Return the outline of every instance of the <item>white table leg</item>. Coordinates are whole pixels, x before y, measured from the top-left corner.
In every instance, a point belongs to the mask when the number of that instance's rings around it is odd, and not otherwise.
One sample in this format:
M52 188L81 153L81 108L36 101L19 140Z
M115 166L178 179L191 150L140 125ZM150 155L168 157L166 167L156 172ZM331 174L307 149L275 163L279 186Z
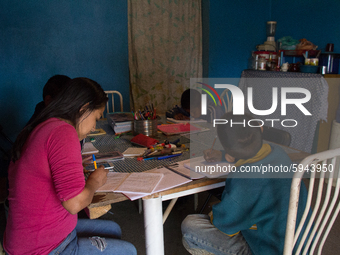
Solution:
M146 251L146 255L164 255L164 243L163 228L162 198L158 197L154 198L143 200L145 237Z
M163 215L163 226L165 222L170 213L173 208L175 204L178 199L179 198L175 198L173 199L172 199L170 203L166 209Z

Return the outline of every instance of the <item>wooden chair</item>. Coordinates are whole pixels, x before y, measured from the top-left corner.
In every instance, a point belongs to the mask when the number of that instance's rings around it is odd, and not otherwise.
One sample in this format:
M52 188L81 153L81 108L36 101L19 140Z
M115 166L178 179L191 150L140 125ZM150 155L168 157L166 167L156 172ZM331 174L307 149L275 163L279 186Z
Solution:
M120 92L119 92L115 90L111 90L109 91L105 91L109 99L106 106L106 114L111 112L115 112L114 96L116 93L119 97L120 103L120 112L123 112L123 98ZM110 107L111 105L111 109Z
M340 149L335 149L314 154L305 158L299 165L301 170L295 173L292 181L286 230L284 249L283 255L300 254L315 254L317 249L317 254L321 254L325 242L336 218L340 209L339 193L340 187L339 165L340 157ZM304 213L298 227L296 229L296 221L299 197L300 185L303 177L306 172L310 173L307 202ZM306 221L308 213L311 216ZM321 172L316 172L317 169L321 169ZM334 180L335 187L332 186ZM314 169L316 171L310 171Z

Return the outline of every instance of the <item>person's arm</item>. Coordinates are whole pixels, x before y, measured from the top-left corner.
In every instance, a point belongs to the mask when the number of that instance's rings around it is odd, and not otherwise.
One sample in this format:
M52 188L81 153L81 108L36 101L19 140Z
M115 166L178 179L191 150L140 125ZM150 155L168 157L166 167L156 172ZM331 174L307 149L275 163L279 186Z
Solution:
M71 214L75 214L90 204L96 190L106 182L108 170L105 170L103 166L99 166L98 169L91 173L86 182L84 179L82 160L79 139L76 130L72 126L65 123L53 129L46 145L49 165L52 179L57 198L59 199L62 206Z
M63 207L70 213L72 214L76 214L90 204L92 201L95 191L100 187L106 183L107 176L108 170L103 168L105 167L103 166L99 166L97 170L96 170L89 176L87 180L84 188L82 192L76 196L68 200L62 202Z
M174 117L178 112L178 106L176 106L171 109L167 111L166 112L166 117L169 118L174 118Z
M185 115L181 113L177 113L173 118L177 120L190 120L190 117L189 116L185 116Z

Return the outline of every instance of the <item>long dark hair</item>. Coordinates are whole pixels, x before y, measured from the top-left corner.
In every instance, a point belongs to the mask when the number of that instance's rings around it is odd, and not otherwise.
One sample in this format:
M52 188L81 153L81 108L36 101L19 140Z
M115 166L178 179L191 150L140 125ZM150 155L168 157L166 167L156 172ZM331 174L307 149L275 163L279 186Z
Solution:
M90 79L81 77L70 80L68 86L56 96L53 100L37 117L34 121L23 129L18 136L12 148L12 161L14 162L20 158L23 147L30 134L37 125L53 117L65 119L71 123L76 128L77 125L80 118L85 112L89 113L104 106L108 100L108 98L104 91L98 83Z

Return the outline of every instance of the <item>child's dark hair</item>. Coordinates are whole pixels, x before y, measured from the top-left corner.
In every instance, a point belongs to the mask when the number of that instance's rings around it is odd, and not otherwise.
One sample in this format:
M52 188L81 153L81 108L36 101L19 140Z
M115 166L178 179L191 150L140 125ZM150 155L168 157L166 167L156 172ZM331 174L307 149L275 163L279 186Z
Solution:
M181 107L185 110L190 110L190 106L193 106L194 108L199 107L201 107L201 95L197 90L193 89L187 89L182 93L181 100Z
M44 100L47 95L51 96L51 98L55 98L57 94L61 92L69 80L71 80L72 79L65 75L54 75L48 80L43 89L43 98Z
M257 124L253 121L249 122L251 126L248 125L248 121L253 119L249 114L241 115L233 115L232 112L228 112L221 117L229 122L225 124L217 124L217 133L220 141L226 153L238 159L248 159L254 157L261 148L262 146L262 132L260 126L253 127Z
M79 123L80 118L85 114L89 114L94 110L104 107L108 99L108 98L104 91L98 83L88 78L74 78L69 81L65 87L55 98L49 105L45 107L43 111L36 117L34 121L25 127L18 136L12 148L12 161L14 162L19 159L24 145L30 134L37 125L51 118L60 118L68 121L76 128Z

